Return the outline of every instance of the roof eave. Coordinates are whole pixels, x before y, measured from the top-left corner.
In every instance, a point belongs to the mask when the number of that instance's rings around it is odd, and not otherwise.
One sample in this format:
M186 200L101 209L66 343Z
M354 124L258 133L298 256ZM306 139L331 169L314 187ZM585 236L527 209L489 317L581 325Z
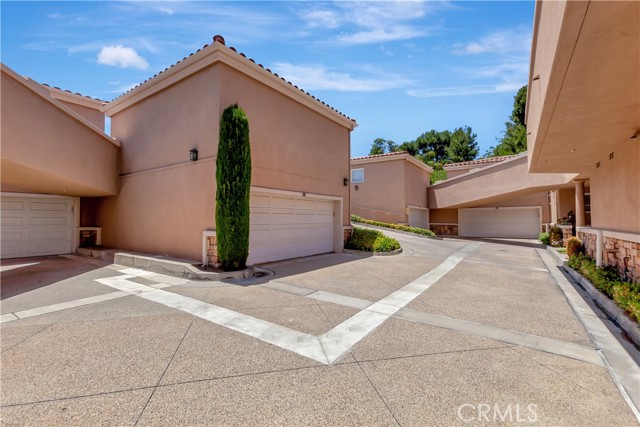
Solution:
M156 75L140 85L104 106L101 110L108 116L112 116L170 86L202 69L218 62L223 63L245 74L306 106L311 109L351 130L358 126L356 121L347 117L303 91L242 56L219 42L215 42L198 52Z

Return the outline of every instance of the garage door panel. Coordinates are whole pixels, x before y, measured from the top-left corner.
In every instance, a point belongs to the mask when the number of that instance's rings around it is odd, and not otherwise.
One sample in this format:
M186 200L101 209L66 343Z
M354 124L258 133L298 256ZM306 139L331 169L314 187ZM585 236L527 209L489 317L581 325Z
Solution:
M67 230L58 230L54 229L52 230L37 230L29 232L29 242L45 242L54 240L59 242L60 240L67 241Z
M540 211L538 207L525 207L521 208L490 208L492 209L481 208L459 209L459 235L467 237L529 238L537 238L540 230Z
M30 204L30 211L61 211L66 212L69 208L68 202L52 202L32 201Z
M2 201L1 207L2 211L17 210L25 210L25 202L21 201Z
M19 217L7 216L3 215L1 218L1 224L4 226L23 226L25 223L25 218L23 217Z
M292 197L277 195L251 194L251 221L249 263L258 263L292 258L333 251L334 202L330 200L316 200L308 198Z
M47 226L66 225L70 222L67 217L44 217L38 216L36 217L31 217L29 221L29 225L36 226Z

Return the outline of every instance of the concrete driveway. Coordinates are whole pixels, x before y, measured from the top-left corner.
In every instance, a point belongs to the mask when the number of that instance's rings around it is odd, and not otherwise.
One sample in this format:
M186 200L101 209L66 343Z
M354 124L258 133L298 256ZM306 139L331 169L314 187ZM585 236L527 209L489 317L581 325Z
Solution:
M115 265L103 266L72 258L17 260L14 265L42 262L2 271L2 283L12 283L9 296L2 296L1 416L3 425L436 425L638 425L638 421L627 401L636 397L615 381L600 354L610 354L622 377L636 375L624 354L597 329L597 318L581 305L570 307L565 281L546 252L525 241L432 240L388 232L403 242L404 254L385 258L332 254L267 265L276 275L267 281L232 283L190 281ZM37 286L23 278L49 268Z

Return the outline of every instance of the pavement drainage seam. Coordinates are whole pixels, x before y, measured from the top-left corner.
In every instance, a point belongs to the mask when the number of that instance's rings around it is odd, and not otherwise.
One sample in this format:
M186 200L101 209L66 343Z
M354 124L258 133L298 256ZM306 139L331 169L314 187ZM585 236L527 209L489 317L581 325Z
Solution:
M636 418L640 422L640 382L640 368L608 329L602 321L588 305L567 279L560 271L558 265L552 260L551 256L545 249L535 249L558 286L562 291L570 306L597 347L596 351L600 356L604 364L621 394Z
M132 274L95 280L100 283L131 294L186 312L203 319L280 347L324 364L332 364L352 347L394 314L429 288L455 267L468 255L477 249L483 243L475 242L461 248L433 269L415 280L356 314L320 336L314 336L195 299L137 283L127 280ZM133 269L126 269L126 273L138 273Z

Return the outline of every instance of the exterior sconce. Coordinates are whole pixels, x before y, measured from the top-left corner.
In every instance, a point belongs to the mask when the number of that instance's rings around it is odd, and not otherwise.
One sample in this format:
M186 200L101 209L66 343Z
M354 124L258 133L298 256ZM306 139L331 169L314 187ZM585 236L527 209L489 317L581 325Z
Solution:
M192 161L197 161L198 159L198 150L195 148L194 148L189 151L189 159Z
M357 185L355 185L355 190L358 191L359 190L359 186Z
M343 184L344 186L348 186L349 185L349 181L348 178L344 178L343 180Z

